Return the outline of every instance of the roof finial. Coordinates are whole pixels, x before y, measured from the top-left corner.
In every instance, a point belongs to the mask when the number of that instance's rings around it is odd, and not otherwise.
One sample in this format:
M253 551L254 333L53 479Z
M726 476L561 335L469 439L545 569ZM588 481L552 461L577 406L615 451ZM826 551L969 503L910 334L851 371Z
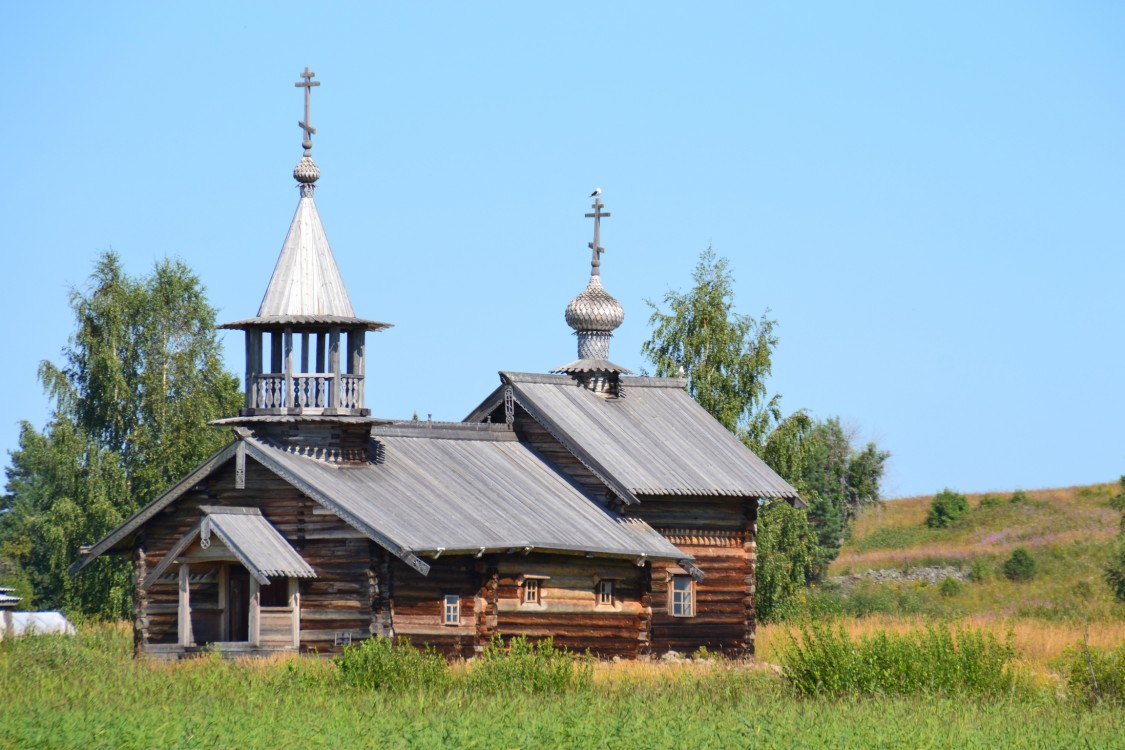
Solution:
M295 87L301 87L305 89L304 98L305 109L304 120L297 122L305 134L302 146L305 150L304 156L310 156L312 147L311 136L316 133L316 129L309 124L310 118L310 110L311 88L320 85L320 82L311 80L317 75L306 66L304 72L300 74L304 81L294 83Z
M590 196L595 197L595 203L591 205L595 213L586 213L585 218L594 218L594 237L593 242L588 243L588 247L592 249L591 269L591 276L600 276L600 256L605 250L600 244L600 220L611 216L610 213L601 210L604 206L600 198L601 188L596 188Z
M319 169L312 160L311 155L312 142L310 137L316 133L316 129L310 125L310 110L311 88L320 85L319 81L312 81L316 74L307 67L299 76L305 80L295 83L294 85L305 89L304 96L304 120L297 122L304 133L303 145L304 151L303 157L294 171L294 178L302 185L302 195L311 195L312 186L320 176Z

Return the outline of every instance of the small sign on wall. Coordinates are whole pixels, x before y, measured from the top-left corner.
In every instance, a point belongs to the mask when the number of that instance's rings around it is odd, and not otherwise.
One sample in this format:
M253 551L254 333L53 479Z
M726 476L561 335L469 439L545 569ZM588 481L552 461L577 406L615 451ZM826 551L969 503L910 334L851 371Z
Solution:
M335 634L335 645L340 646L351 645L352 641L352 633L349 631L337 631Z

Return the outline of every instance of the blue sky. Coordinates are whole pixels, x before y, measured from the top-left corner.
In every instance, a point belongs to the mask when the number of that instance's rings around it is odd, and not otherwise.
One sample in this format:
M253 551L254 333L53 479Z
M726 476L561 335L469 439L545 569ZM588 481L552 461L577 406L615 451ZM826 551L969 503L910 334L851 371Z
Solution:
M892 453L885 490L892 496L1110 481L1125 472L1122 323L1125 319L1125 5L1118 3L488 3L272 3L18 4L6 11L3 180L6 361L0 372L0 452L16 448L20 418L42 426L48 406L34 375L40 359L58 359L72 327L67 290L84 284L99 252L113 248L135 274L167 255L183 258L200 275L223 321L256 313L298 198L290 172L300 156L301 92L292 85L307 64L323 83L313 94L314 156L322 171L316 201L358 315L397 324L369 341L368 404L381 416L459 420L498 383L497 370L547 371L574 358L575 341L563 320L563 307L587 282L588 193L598 185L612 217L603 223L603 280L627 311L612 347L613 360L640 371L648 314L644 301L687 286L699 253L709 245L733 264L739 311L756 317L768 308L781 336L770 386L788 409L834 416ZM229 369L243 371L240 333L224 333Z

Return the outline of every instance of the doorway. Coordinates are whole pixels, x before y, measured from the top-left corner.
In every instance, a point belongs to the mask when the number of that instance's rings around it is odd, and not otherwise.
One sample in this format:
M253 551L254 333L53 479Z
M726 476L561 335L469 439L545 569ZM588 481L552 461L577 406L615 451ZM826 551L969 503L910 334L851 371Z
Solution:
M249 571L240 564L227 565L228 585L226 608L228 640L234 642L244 642L249 641L250 581Z

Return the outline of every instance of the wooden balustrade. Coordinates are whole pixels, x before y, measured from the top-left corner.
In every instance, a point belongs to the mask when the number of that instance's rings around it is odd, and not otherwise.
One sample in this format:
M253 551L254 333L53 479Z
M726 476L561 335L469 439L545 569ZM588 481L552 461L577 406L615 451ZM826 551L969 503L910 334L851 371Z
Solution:
M251 409L278 409L299 408L306 411L327 409L333 405L332 393L336 379L332 373L293 373L292 378L292 394L286 393L286 377L284 373L264 373L253 376L251 384ZM362 375L340 374L340 393L338 409L362 409L364 393Z

